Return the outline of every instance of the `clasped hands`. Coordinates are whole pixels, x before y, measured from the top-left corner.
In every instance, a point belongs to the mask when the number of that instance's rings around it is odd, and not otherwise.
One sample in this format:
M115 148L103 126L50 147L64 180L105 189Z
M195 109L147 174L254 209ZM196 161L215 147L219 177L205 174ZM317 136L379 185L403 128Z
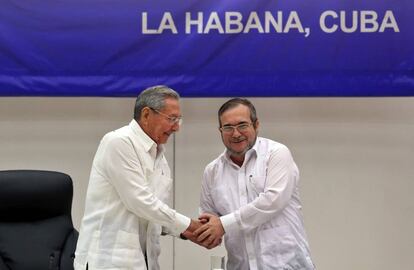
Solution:
M224 234L224 229L222 225L219 217L215 215L207 213L203 213L197 220L192 219L190 225L185 232L182 233L183 236L188 239L195 243L208 249L211 249L219 245L222 241L222 237Z

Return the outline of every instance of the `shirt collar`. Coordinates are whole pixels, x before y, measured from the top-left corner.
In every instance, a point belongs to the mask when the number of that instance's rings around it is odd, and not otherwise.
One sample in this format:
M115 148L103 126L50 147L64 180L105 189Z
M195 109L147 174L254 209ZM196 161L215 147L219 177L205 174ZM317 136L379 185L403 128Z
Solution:
M245 161L250 159L252 155L256 154L255 155L257 156L259 146L260 142L260 137L258 137L257 136L256 141L252 148L248 150L245 154ZM230 153L226 148L222 154L222 159L227 162L233 163L233 162L230 158Z
M150 152L155 151L155 153L158 153L158 155L165 153L165 149L164 145L159 145L159 146L146 134L135 119L132 119L129 125L129 126L137 137L139 138L139 140L143 147L146 152Z

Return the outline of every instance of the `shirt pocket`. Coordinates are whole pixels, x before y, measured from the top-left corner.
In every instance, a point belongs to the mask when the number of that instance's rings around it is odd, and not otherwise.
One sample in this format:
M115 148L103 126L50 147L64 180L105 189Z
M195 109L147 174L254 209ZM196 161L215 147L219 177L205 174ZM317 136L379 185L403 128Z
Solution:
M143 268L145 264L144 260L139 241L139 237L138 234L126 232L127 231L118 231L116 237L114 247L112 253L112 262L114 266L127 268L128 267L132 268L141 265Z
M293 260L296 260L297 252L301 253L299 248L294 237L290 232L288 226L279 226L281 227L276 227L259 231L260 246L262 257L263 269L282 269L286 270L297 269L303 269L301 268L293 268L289 265L293 265L298 264Z
M249 191L256 196L260 195L259 194L264 192L265 184L266 180L266 176L249 176L248 181L249 182L248 185Z

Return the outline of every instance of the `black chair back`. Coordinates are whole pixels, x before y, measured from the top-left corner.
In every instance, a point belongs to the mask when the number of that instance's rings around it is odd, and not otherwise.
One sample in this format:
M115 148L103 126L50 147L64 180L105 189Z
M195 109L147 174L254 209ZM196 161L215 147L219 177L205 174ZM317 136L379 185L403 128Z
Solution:
M12 170L8 171L0 171L0 270L72 270L74 254L78 235L72 224L71 209L73 193L72 181L70 176L60 172L31 170Z

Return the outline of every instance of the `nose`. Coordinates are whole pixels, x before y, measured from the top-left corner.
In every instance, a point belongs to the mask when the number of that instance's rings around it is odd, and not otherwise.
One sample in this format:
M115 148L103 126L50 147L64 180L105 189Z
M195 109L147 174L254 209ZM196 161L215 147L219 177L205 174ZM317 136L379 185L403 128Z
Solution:
M171 128L172 131L175 132L179 131L180 127L179 123L177 122L173 124Z
M239 137L241 134L237 128L234 128L233 130L232 137Z

